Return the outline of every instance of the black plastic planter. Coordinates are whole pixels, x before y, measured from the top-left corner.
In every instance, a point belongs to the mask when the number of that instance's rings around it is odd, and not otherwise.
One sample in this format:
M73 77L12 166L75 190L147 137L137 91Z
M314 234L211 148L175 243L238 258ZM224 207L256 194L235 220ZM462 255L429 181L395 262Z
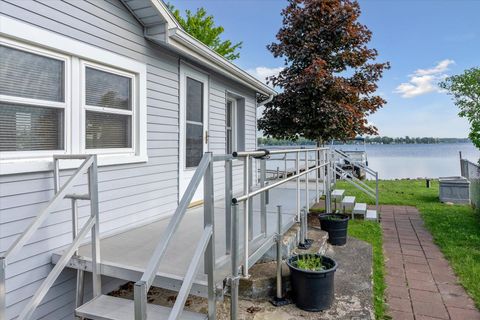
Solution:
M294 301L297 307L305 311L316 312L328 309L334 301L334 274L338 264L332 259L328 257L317 254L315 255L322 258L322 262L326 269L321 271L309 271L297 268L296 266L296 262L300 255L291 257L287 260L287 264L290 270L290 278Z
M328 214L320 214L318 217L320 221L321 229L328 232L328 242L333 245L345 245L347 240L347 236L348 222L349 218L348 215L327 213Z

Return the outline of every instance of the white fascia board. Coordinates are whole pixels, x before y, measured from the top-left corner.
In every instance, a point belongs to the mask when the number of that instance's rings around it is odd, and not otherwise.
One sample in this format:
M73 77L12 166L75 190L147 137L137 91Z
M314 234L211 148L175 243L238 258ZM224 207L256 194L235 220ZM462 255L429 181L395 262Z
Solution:
M276 95L277 93L274 89L268 86L232 63L228 61L181 29L177 28L173 28L168 30L169 45L175 48L182 53L187 53L188 55L209 68L248 87L255 90L255 91L268 96Z
M166 5L162 0L150 0L150 2L158 12L160 16L164 18L168 26L168 28L166 29L173 28L177 28L182 29L181 25L179 23L175 18Z

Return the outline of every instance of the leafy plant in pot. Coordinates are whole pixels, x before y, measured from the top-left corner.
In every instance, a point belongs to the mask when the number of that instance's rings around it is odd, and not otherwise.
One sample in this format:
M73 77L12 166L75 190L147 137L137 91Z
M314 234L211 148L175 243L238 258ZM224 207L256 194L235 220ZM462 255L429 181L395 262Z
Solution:
M320 223L321 229L328 232L328 242L333 245L345 245L347 240L347 236L348 224L349 217L347 215L332 213L326 213L318 215Z
M321 311L329 308L333 302L334 296L334 274L337 268L337 264L333 259L319 254L303 254L290 257L286 262L290 270L290 276L293 298L297 307L304 310L312 312Z

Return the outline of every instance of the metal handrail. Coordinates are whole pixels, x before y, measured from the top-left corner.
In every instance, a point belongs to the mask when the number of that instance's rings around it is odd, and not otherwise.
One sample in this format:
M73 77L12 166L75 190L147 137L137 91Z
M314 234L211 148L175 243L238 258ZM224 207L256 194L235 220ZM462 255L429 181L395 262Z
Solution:
M209 224L204 230L201 238L198 244L187 271L181 287L178 294L174 305L170 313L168 320L175 320L181 315L183 311L183 307L188 297L190 291L201 259L213 234L213 226Z
M77 170L69 179L60 190L48 204L47 206L35 219L23 233L10 247L6 252L4 256L6 262L21 249L47 217L47 216L58 203L67 195L67 191L72 188L75 183L88 169L93 161L93 157L88 157Z
M359 179L357 178L352 174L346 171L340 167L334 164L334 168L340 172L342 174L348 177L363 187L367 190L375 197L375 190Z
M39 305L72 256L77 252L81 242L90 229L92 233L92 249L93 293L94 297L99 296L101 287L98 263L99 257L98 229L98 196L97 155L57 155L53 157L54 163L54 186L55 195L41 212L14 243L9 247L4 256L0 257L0 319L6 319L6 287L5 289L6 276L5 271L8 263L26 243L60 201L70 196L68 192L82 175L88 172L89 199L91 202L91 213L90 217L78 234L73 230L74 235L73 240L58 262L39 287L21 313L18 318L22 320L31 318L35 310ZM61 188L59 188L59 177L58 160L65 160L67 159L85 159L80 166ZM76 221L75 208L72 206L72 226L76 226ZM72 201L76 201L75 196Z
M232 156L238 158L250 156L253 157L260 157L268 155L277 154L291 153L308 152L316 151L329 150L329 148L321 147L322 148L294 149L281 149L267 150L269 151L264 150L244 151L238 152L234 152L233 151Z
M368 190L364 188L360 185L356 183L353 179L348 179L344 181L346 181L359 189L369 196L375 199L376 198L375 194L371 191ZM345 172L344 172L340 172L340 174L349 174ZM339 169L337 166L335 169Z
M279 186L285 183L294 179L296 179L302 176L310 173L328 165L330 163L324 163L322 164L314 167L291 176L283 179L274 183L269 184L266 186L262 188L257 189L253 191L243 195L239 197L233 198L232 201L235 204L245 201L249 198L251 198L257 195Z
M333 148L334 152L335 152L342 156L345 160L347 160L354 166L356 166L365 169L365 171L371 175L375 178L375 190L372 188L371 192L375 194L373 195L369 195L374 198L375 198L375 204L377 212L378 212L379 208L379 185L378 172L360 163L358 163L343 152L339 150ZM350 181L355 177L352 175L349 176L352 178L351 180L346 179L345 181L351 182ZM355 186L360 189L357 183L352 183ZM334 162L333 161L333 166L337 167ZM366 193L368 193L364 190L361 190Z
M307 211L310 206L309 187L309 174L316 171L315 180L316 199L319 199L319 176L323 179L327 210L330 210L330 199L332 168L330 157L329 148L313 148L309 149L259 150L254 151L236 152L232 154L234 158L241 158L244 162L244 187L242 195L230 199L230 209L232 226L226 226L231 232L230 254L231 258L231 276L229 280L231 297L230 316L232 320L237 320L238 312L239 279L249 277L248 271L250 264L254 261L253 256L259 256L263 249L276 242L278 253L281 245L281 236L283 236L281 207L278 207L277 233L273 236L267 236L266 229L266 205L269 191L290 181L296 180L296 217L295 221L300 223L302 232L301 232L299 245L305 245L306 241L307 221ZM292 159L296 164L296 172L290 176L284 175L283 179L267 184L265 180L266 160L275 160L267 156L274 154L286 154L279 160L287 160L286 153L296 153L296 159ZM250 199L260 194L261 234L252 239L249 238L250 221L253 217L253 210L249 207ZM249 182L252 170L251 159L256 157L260 162L260 187L255 189L250 188ZM244 206L243 219L244 227L243 248L240 244L239 229L240 218L238 212L238 206L241 202ZM249 252L249 245L263 235L265 242L251 256ZM300 180L301 176L307 176L304 180L306 197L305 209L301 209ZM281 293L281 273L279 260L282 254L277 254L277 298ZM315 159L309 159L309 152L315 152ZM300 170L300 162L305 163L304 171ZM305 153L305 159L300 160L300 153ZM238 258L243 254L243 262ZM226 167L231 171L231 165ZM311 161L315 164L310 167ZM227 177L231 175L230 171Z
M355 160L350 157L342 151L341 150L333 149L336 153L340 154L344 159L349 161L353 166L356 166L364 169L369 173L374 176L379 173L376 171L375 171L367 166L366 166L361 163L359 163Z
M205 177L204 184L213 183L213 173L212 164L213 158L212 153L205 153L202 158L179 203L168 225L152 255L140 280L135 283L134 288L134 308L136 320L146 320L147 293L151 286L155 278L157 271L169 245L185 214L189 205L191 202L200 183L206 174L210 173L210 177ZM195 274L192 270L194 267L196 271L196 266L191 264L189 268L181 290L182 296L178 295L176 298L182 300L188 296ZM205 225L204 235L203 240L212 242L213 226L212 228L213 221L209 221L209 225ZM182 310L178 310L184 304L175 306L175 310L170 313L169 319L176 319L175 314L178 316ZM206 250L202 246L198 246L195 255L200 255ZM213 270L208 274L209 280L209 287L212 286ZM207 203L204 204L205 211L209 210L213 211L213 204L208 204L211 208L206 209ZM212 314L211 305L210 296L209 299L209 314ZM204 239L208 229L210 228L208 239ZM209 192L213 192L213 186L208 186ZM209 201L213 201L213 193L210 197ZM214 267L214 260L211 266Z
M60 274L68 263L79 247L83 239L87 234L95 225L95 217L90 217L83 227L81 231L72 243L64 253L59 260L42 284L37 290L29 302L25 307L22 312L19 316L19 319L30 319L32 316L35 310L39 305L47 293L49 288L52 286Z

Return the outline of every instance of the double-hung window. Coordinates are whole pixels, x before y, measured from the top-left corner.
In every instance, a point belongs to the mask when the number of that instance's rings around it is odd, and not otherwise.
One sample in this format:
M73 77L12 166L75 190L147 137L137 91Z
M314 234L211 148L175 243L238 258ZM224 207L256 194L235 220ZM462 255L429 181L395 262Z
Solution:
M51 37L50 47L58 46L58 51L0 37L0 174L51 170L52 154L99 154L99 165L105 165L146 161L146 65L101 49L78 43L71 39L57 39L49 33L47 37L29 39L30 43Z
M67 106L67 86L66 82L69 58L64 56L26 46L21 46L2 42L0 46L0 152L10 157L16 157L25 153L29 156L39 155L46 151L61 152L66 150L66 134L65 129L68 111Z

